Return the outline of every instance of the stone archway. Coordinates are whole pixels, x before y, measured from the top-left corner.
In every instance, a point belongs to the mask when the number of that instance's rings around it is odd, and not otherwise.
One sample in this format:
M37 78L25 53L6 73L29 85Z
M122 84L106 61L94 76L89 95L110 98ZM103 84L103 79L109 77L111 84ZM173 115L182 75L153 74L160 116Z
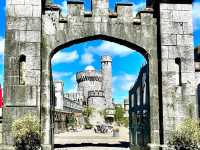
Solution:
M58 8L52 6L46 10L46 12L43 18L43 41L45 41L45 47L43 47L43 55L42 64L45 64L43 70L45 70L44 74L42 74L42 80L46 87L43 94L42 92L41 95L43 100L42 103L43 108L48 110L48 107L51 107L49 103L49 97L46 96L50 94L50 85L51 81L49 80L51 75L50 66L51 57L58 51L62 48L70 46L79 43L92 40L99 39L105 40L117 43L128 47L136 50L142 54L148 61L150 69L150 82L151 88L150 95L152 104L151 105L151 139L152 143L160 143L159 107L153 107L155 106L159 106L158 93L158 88L157 47L156 36L157 38L156 25L156 21L153 15L152 9L148 9L144 11L139 14L138 18L132 17L132 5L128 4L120 4L116 6L117 11L118 9L119 16L110 16L114 14L109 14L109 15L105 12L101 14L95 14L99 12L93 6L93 16L85 16L83 9L83 2L72 2L68 3L69 16L66 21L62 20L58 25L55 20L59 20L59 12ZM44 121L42 126L45 134L44 140L47 145L51 138L50 136L51 128L50 130L51 125L50 112L46 114L42 114L44 118L50 117L48 120ZM74 13L79 8L78 14ZM49 30L51 30L51 35L49 35ZM51 29L47 28L51 25Z
M43 135L42 144L43 149L52 149L51 95L51 66L50 61L52 56L60 49L77 43L98 39L103 39L121 44L136 50L141 53L147 58L149 65L150 97L150 128L151 140L150 147L153 149L159 149L160 145L167 143L167 137L174 129L176 125L192 114L188 112L192 109L196 107L194 90L195 72L194 65L192 27L192 4L191 0L178 1L174 2L165 0L157 2L153 1L147 1L148 6L152 6L140 12L136 17L132 15L132 5L120 3L116 4L116 12L110 13L107 0L93 0L92 5L92 12L85 12L83 2L77 1L68 1L68 16L64 17L60 15L60 9L51 3L43 1L32 1L24 3L11 1L7 0L7 26L6 39L5 62L5 75L4 94L5 106L3 110L3 144L8 145L13 145L13 139L11 129L11 125L14 120L24 115L25 113L30 112L40 117L41 123L41 131ZM21 77L19 68L19 59L22 54L26 59L23 80L23 84L20 83ZM181 71L177 71L175 60L176 57L181 57L182 66ZM181 75L182 85L178 85L176 81L177 74ZM193 109L192 117L196 117L197 110ZM176 106L176 110L170 107L171 105Z

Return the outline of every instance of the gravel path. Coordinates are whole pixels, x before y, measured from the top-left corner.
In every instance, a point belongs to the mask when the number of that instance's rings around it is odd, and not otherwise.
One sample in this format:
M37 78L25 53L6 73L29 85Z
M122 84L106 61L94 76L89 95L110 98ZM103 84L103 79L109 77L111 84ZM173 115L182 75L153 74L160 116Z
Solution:
M113 138L112 133L104 134L99 133L97 134L92 130L85 130L78 132L68 132L57 134L55 136L55 141L54 139L55 145L55 150L129 150L128 145L129 138L128 129L126 128L120 128L120 136L118 137L114 137Z

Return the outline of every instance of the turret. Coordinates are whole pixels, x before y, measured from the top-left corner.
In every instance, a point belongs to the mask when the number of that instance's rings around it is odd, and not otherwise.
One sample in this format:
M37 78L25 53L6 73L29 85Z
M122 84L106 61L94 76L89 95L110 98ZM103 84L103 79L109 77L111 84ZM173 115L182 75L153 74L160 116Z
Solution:
M112 58L109 56L102 56L101 59L101 68L103 81L102 84L102 89L104 90L106 102L108 106L108 107L112 107Z

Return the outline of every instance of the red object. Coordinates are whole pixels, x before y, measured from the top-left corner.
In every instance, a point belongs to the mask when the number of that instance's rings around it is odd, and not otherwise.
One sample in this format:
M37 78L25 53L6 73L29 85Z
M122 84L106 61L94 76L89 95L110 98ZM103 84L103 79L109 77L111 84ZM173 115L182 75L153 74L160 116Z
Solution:
M3 102L2 89L0 84L0 108L4 107L3 106Z

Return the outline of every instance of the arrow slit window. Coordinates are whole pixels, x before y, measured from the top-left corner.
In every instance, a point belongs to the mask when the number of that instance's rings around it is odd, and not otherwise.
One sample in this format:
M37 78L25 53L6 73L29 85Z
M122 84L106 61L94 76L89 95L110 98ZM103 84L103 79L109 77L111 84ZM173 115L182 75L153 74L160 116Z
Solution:
M26 56L25 55L21 55L19 59L19 83L20 85L24 85L25 83L25 70L26 60Z

